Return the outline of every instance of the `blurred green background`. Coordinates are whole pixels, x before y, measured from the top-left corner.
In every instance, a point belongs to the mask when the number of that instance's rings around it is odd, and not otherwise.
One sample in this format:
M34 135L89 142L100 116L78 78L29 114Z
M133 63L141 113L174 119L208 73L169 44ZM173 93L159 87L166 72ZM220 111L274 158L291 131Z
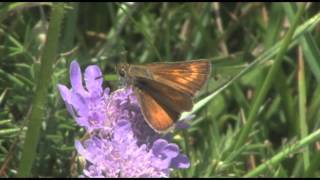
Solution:
M159 62L182 61L196 59L209 59L212 63L212 74L208 85L195 99L195 105L192 113L196 115L188 129L174 132L174 140L191 160L191 168L184 170L173 170L171 177L247 177L251 176L268 177L316 177L320 175L320 131L320 53L319 48L320 18L320 3L113 3L2 3L0 5L0 169L0 177L28 176L33 177L76 177L82 172L74 147L74 140L82 137L85 131L78 126L68 113L57 89L57 83L65 84L70 88L69 75L69 66L71 61L77 59L83 71L87 65L96 64L103 70L105 78L104 85L114 90L120 86L115 71L115 65L120 62L139 64Z

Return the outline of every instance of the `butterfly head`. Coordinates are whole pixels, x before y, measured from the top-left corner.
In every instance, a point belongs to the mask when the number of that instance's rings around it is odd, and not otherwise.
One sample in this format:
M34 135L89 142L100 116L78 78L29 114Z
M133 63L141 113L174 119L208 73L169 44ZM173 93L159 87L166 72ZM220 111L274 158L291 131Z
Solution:
M130 64L123 63L119 63L118 65L117 63L116 70L116 71L118 75L122 81L121 82L125 84L123 85L127 85L131 83L129 83L130 79L128 75L129 65Z
M129 66L129 64L121 63L117 65L116 70L117 70L117 74L122 78L127 78L128 75L127 74Z

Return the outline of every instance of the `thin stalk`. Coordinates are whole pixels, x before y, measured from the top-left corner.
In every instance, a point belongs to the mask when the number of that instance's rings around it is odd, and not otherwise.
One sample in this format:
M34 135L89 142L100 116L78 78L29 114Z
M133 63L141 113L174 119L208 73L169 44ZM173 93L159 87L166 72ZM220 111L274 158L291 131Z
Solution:
M57 55L58 43L58 39L60 30L60 26L63 18L64 10L64 3L54 3L50 19L51 20L48 31L47 36L47 41L44 48L44 52L41 58L40 70L38 75L38 79L36 85L36 90L33 98L31 114L28 123L28 129L26 134L26 138L24 143L22 155L18 171L18 177L26 177L30 176L30 172L37 153L36 152L37 146L39 139L40 130L43 117L45 111L45 107L48 97L48 90L53 69L53 65Z

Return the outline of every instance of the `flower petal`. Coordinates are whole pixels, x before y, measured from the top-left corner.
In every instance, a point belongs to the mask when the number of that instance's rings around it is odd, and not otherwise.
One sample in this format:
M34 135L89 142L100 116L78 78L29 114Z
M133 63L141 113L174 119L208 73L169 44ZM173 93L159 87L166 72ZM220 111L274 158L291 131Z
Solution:
M187 156L183 154L179 154L176 158L172 159L171 163L171 167L176 168L188 168L190 167L190 163L188 158Z
M91 65L86 68L84 78L86 85L86 87L88 91L90 94L95 93L96 93L99 95L101 95L102 91L102 84L103 82L102 73L100 69L97 65Z
M72 105L71 98L71 92L66 86L59 84L58 85L58 89L62 98L63 99L66 106L68 112L74 117L75 117L75 111L74 113L71 103Z
M163 139L159 139L157 140L153 143L152 150L153 154L157 156L161 154L160 153L162 152L162 149L169 143L165 140Z
M63 100L69 103L70 103L71 97L71 93L69 89L64 85L58 84L58 89Z
M165 154L169 159L170 157L170 159L175 157L179 155L179 147L175 144L169 143L171 144L169 144L163 148L162 153Z
M105 88L104 93L103 95L105 99L109 97L110 89L111 88Z
M78 153L83 156L85 155L86 151L83 146L79 140L75 140L75 147Z
M84 127L89 128L90 124L89 126L88 118L86 117L76 117L75 119L78 125Z
M87 104L84 98L80 94L76 93L72 93L71 98L72 104L76 111L78 116L83 117L88 117L89 109Z
M72 86L72 90L75 92L77 92L85 96L86 94L86 93L83 87L82 82L82 78L80 66L78 62L74 60L73 60L70 66L70 81Z

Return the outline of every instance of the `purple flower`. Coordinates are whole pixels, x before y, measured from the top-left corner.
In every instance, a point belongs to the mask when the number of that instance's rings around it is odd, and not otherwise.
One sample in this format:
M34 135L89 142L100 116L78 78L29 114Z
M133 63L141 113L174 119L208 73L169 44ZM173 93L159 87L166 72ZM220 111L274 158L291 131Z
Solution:
M110 138L102 138L101 135L97 135L87 140L82 144L78 141L76 141L76 147L79 153L89 162L84 173L87 177L169 177L169 168L172 161L178 162L182 168L190 165L185 155L179 155L179 149L176 144L171 144L162 139L156 140L150 151L145 144L138 146L136 139L134 135L129 121L120 121L114 128L114 130ZM109 133L109 130L100 129L100 133Z
M78 153L86 159L86 166L83 172L85 177L169 177L170 172L170 168L187 168L191 165L186 155L180 153L179 147L175 144L169 142L170 138L170 134L163 137L151 129L145 121L140 109L138 102L131 88L124 88L116 91L109 95L109 88L103 90L102 85L102 74L98 66L92 65L87 67L84 74L85 86L83 86L81 72L79 64L75 61L72 61L70 69L70 79L72 88L70 89L63 85L58 85L60 93L66 105L68 111L75 119L78 125L82 126L91 134L90 138L82 142L76 140L75 145Z

